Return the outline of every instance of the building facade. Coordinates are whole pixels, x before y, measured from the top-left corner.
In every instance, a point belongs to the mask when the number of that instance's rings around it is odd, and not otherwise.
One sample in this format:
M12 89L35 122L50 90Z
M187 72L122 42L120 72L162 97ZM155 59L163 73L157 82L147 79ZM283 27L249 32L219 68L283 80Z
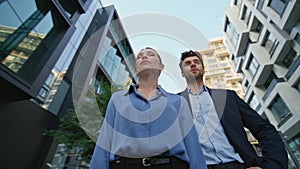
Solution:
M242 87L241 83L242 79L242 75L240 73L236 73L233 68L230 61L229 57L229 53L225 46L224 42L224 38L214 38L216 39L211 39L208 44L208 49L199 51L203 57L203 61L205 66L205 75L204 77L205 83L208 87L215 88L219 88L233 90L242 98L244 98L244 90Z
M65 112L76 104L86 101L89 93L101 93L102 81L108 81L114 86L124 88L134 80L134 66L135 58L131 47L114 6L104 8L99 0L73 0L69 1L53 0L26 0L22 1L8 0L1 0L0 5L0 103L0 132L1 136L0 145L0 168L17 169L30 169L53 168L53 157L57 149L57 145L51 137L44 135L45 131L57 128L59 118L63 116Z
M293 1L279 0L233 0L230 7L225 10L225 18L223 30L227 47L230 52L230 59L234 64L236 72L241 72L243 76L242 84L245 91L245 101L249 103L257 112L276 126L282 137L289 155L289 168L300 168L300 162L300 100L300 56L300 0Z

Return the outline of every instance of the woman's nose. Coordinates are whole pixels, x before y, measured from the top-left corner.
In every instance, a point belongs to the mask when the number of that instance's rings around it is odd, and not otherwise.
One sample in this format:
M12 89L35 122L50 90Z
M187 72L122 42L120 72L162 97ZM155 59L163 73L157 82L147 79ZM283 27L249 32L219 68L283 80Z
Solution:
M145 55L142 56L142 59L145 59L149 57L145 54Z

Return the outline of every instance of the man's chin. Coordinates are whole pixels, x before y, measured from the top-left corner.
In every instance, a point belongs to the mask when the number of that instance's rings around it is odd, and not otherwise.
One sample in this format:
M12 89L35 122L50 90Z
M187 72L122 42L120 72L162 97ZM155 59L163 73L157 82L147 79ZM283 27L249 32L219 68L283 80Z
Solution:
M192 74L190 75L185 77L188 82L194 83L200 80L201 78L202 80L202 76L201 76L197 74Z

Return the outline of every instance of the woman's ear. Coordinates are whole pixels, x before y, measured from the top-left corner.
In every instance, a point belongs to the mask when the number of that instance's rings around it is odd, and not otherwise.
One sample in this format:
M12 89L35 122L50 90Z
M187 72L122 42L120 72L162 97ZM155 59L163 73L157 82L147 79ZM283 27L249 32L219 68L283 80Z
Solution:
M166 66L163 64L161 64L160 68L161 72L164 68Z

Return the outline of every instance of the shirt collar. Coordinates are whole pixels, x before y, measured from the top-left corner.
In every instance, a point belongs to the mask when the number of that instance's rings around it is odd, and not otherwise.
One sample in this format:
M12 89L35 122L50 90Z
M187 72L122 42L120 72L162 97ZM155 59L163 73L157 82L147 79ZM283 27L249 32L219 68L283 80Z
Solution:
M201 94L203 92L207 92L208 91L207 87L203 84L199 93L197 94ZM189 87L188 89L188 93L191 94L196 95L194 94L193 94L191 89Z
M139 85L135 84L132 84L129 88L128 92L127 92L123 95L127 95L133 93L131 92L135 92L136 94L137 90L137 89ZM162 93L160 94L163 94L165 96L167 96L167 92L159 85L157 86L158 94Z

